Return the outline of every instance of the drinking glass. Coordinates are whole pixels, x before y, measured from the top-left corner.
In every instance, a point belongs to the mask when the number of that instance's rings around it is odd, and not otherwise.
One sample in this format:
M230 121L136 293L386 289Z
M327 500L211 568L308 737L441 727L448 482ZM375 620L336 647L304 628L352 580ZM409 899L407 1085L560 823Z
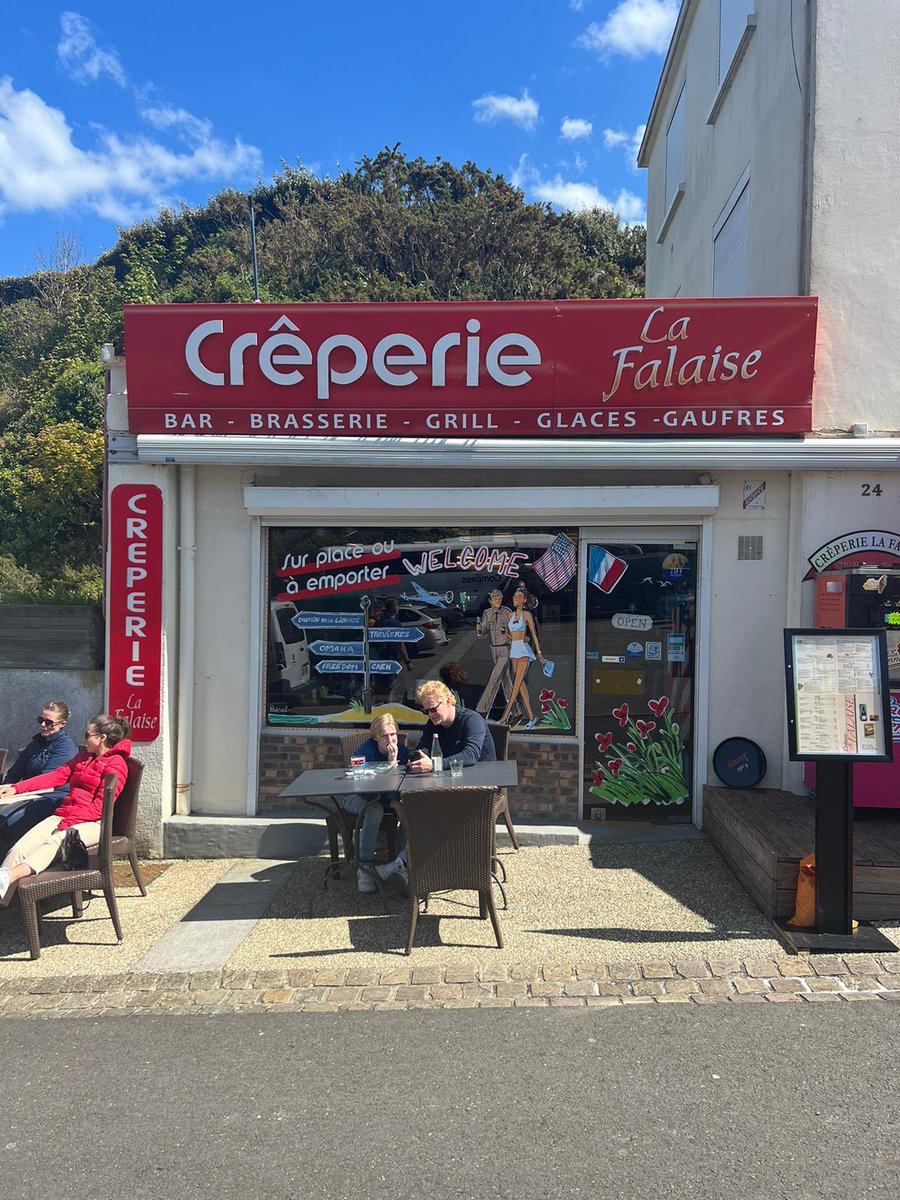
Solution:
M450 763L450 772L452 777L457 778L461 776L463 771L463 765L461 761L457 760L452 760Z

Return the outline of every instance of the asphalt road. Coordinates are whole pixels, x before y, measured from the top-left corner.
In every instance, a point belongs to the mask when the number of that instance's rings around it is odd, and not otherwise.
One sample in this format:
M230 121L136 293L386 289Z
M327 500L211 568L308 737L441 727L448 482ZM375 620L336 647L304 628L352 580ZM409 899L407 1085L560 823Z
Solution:
M3 1073L2 1176L8 1195L106 1200L111 1197L342 1198L622 1197L764 1200L900 1196L900 1123L898 1119L899 1004L879 1003L430 1012L0 1021Z

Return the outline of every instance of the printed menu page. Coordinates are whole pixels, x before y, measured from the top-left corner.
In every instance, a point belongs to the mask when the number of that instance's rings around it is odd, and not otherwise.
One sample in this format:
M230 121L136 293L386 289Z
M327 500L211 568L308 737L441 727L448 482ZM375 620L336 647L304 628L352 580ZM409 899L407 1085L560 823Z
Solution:
M808 636L798 635L793 638L793 654L797 751L801 755L829 754L880 755L884 753L884 732L878 693L880 678L877 639L871 638Z

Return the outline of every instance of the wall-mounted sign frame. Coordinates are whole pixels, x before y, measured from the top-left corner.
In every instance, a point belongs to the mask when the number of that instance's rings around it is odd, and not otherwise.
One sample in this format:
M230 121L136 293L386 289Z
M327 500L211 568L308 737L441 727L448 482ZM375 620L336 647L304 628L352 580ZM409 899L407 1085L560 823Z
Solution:
M864 629L785 629L784 644L789 750L790 761L893 762L886 637L884 630Z

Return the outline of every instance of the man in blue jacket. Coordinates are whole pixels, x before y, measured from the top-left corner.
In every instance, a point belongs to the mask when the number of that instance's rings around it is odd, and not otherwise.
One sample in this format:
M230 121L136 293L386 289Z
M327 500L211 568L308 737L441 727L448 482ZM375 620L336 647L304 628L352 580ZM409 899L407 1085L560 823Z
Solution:
M38 720L39 731L22 751L2 781L10 785L51 771L69 761L78 753L78 747L65 731L70 711L64 702L54 700L44 706ZM66 785L40 796L13 804L0 815L0 849L7 850L42 820L54 814L70 788Z

